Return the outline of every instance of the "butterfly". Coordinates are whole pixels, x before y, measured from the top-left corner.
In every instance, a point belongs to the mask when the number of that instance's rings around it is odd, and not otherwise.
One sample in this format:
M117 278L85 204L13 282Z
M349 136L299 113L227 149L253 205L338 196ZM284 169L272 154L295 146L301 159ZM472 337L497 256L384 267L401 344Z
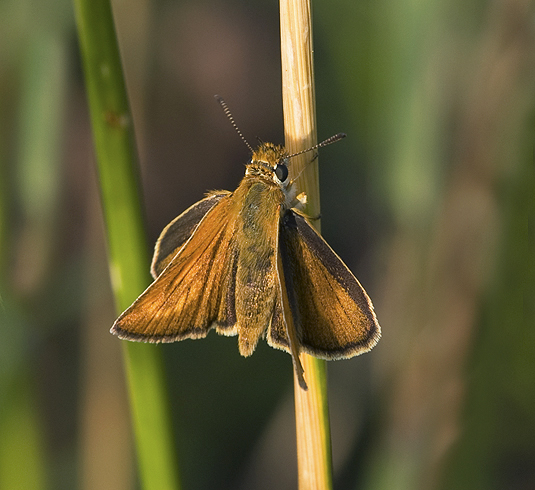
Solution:
M370 350L380 339L380 327L371 301L364 289L345 264L316 231L302 210L306 202L306 195L297 191L295 181L290 179L288 168L291 158L304 151L290 155L284 147L269 143L261 143L256 150L252 149L237 127L224 101L218 99L235 128L252 152L252 158L246 165L245 175L235 191L213 191L187 209L165 227L157 241L151 267L154 281L114 323L110 331L122 339L147 342L171 342L205 337L212 328L219 334L238 337L239 352L243 356L251 356L261 338L266 338L269 346L290 352L300 386L306 389L303 369L298 355L302 352L327 360L350 358ZM325 146L346 136L339 133L305 152Z

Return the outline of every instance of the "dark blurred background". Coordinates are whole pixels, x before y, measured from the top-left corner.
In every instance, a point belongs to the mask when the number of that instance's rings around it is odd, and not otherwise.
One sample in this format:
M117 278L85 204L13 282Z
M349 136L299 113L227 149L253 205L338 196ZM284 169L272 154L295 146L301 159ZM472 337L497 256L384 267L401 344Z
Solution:
M320 152L322 233L361 281L373 299L384 337L371 354L328 364L335 489L497 489L526 490L535 488L535 277L534 250L535 8L528 0L437 1L379 0L316 0L313 5L318 134L321 140L343 130L349 138ZM115 316L110 284L87 106L71 3L66 0L1 0L0 15L0 489L130 489L138 486L119 340L108 333ZM212 96L222 94L246 138L283 143L278 2L241 0L227 1L115 0L113 5L139 148L148 236L151 247L163 227L210 189L234 189L242 177L248 153ZM240 358L235 339L210 334L207 339L163 346L182 478L185 489L296 489L296 467L291 358L262 344L250 359Z

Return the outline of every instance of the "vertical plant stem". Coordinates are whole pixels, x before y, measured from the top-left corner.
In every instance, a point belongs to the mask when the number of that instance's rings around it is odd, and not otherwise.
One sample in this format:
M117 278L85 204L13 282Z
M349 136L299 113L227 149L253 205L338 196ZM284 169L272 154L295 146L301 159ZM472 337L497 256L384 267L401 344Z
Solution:
M285 147L292 153L313 146L317 141L312 40L312 29L310 5L309 0L280 0L282 77L285 136ZM332 489L332 475L331 450L325 361L301 353L300 358L304 369L308 390L302 390L295 375L294 378L298 471L299 490ZM299 189L307 193L308 199L308 207L307 211L310 216L320 216L319 195L318 163L316 159L299 178ZM297 175L304 166L310 163L310 153L292 158L291 175ZM314 224L319 231L319 220L315 220Z
M148 269L148 255L145 241L133 124L128 102L111 9L109 0L74 0L75 11L86 83L100 182L102 200L107 230L110 271L118 311L123 310L143 291L149 282ZM124 354L129 388L132 416L135 432L139 468L142 487L146 490L171 490L179 488L175 455L159 346L124 342Z

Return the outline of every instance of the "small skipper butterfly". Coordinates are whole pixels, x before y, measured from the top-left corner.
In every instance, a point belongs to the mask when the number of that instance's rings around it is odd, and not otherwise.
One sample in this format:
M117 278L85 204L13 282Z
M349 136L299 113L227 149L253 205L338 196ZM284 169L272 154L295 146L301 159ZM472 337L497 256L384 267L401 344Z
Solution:
M307 216L301 211L306 201L304 193L298 194L294 181L289 179L288 166L292 157L327 145L346 136L338 134L311 148L291 155L281 146L263 142L254 152L242 135L223 100L216 96L236 130L252 152L251 161L246 164L245 176L234 192L214 191L186 210L165 228L157 241L150 271L155 280L115 322L111 329L112 333L123 339L155 343L204 338L213 327L220 335L237 335L240 355L251 356L261 336L265 337L269 345L290 352L301 387L307 389L298 353L303 352L328 360L350 358L370 350L380 339L380 329L371 300L354 275L311 225Z

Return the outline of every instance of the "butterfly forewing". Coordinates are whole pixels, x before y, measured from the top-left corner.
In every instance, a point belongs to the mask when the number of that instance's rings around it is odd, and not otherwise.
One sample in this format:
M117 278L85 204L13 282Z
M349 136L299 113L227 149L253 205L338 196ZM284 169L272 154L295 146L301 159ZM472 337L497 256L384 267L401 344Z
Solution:
M290 306L296 331L302 350L315 356L327 359L348 358L370 350L380 338L380 329L370 300L363 288L347 267L313 228L302 216L292 211L288 211L281 221L279 236L279 248ZM275 323L270 331L271 343L287 350L288 340L282 328Z
M112 332L125 339L155 342L170 342L187 338L198 338L206 336L210 328L215 326L223 333L232 334L235 323L233 271L235 267L236 250L232 239L235 223L233 210L234 202L230 196L224 197L206 214L189 239L152 284L117 320L112 328Z

